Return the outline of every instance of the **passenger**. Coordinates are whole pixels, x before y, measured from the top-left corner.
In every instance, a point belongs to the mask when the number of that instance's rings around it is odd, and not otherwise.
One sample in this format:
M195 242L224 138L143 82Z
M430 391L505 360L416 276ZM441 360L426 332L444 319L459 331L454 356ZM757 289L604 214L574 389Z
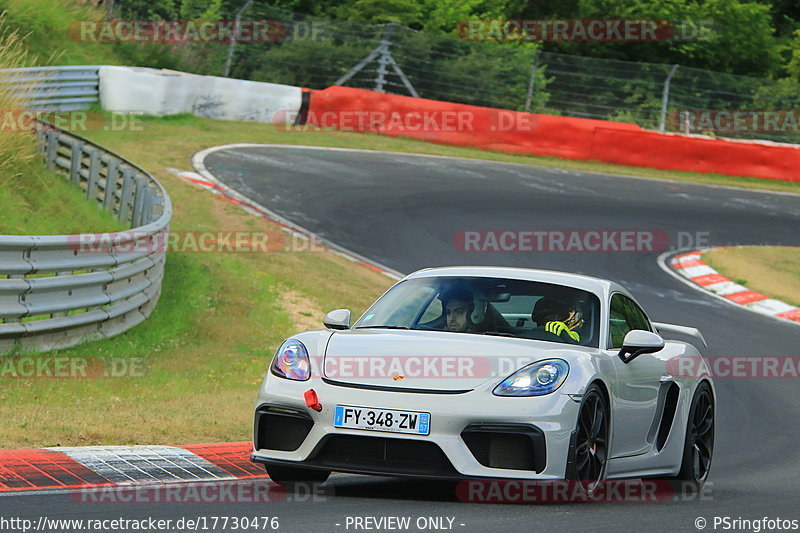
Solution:
M474 302L472 293L465 289L454 289L440 296L443 306L443 316L445 320L445 331L466 332L475 329L471 319L474 308Z
M545 331L556 335L570 342L580 342L580 334L574 330L581 326L583 322L581 313L564 302L558 299L551 297L543 297L535 303L531 318L540 327L544 327Z

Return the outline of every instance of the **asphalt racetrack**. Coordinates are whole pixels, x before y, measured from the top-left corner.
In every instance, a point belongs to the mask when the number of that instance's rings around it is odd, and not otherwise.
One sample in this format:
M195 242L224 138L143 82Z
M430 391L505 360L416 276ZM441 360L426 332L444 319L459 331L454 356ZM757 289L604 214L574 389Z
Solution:
M205 165L220 181L302 227L368 258L404 273L423 267L466 264L519 266L570 271L615 279L631 290L654 320L699 327L709 343L706 355L751 356L799 356L800 327L735 307L694 290L661 270L656 258L670 247L747 244L800 245L800 196L749 191L490 162L370 152L264 146L221 150L206 156ZM0 496L0 514L81 518L223 516L279 516L281 532L360 531L346 517L410 516L412 532L419 517L450 517L450 530L467 532L522 531L697 531L696 519L705 518L705 530L714 531L714 517L800 520L800 381L796 379L718 379L717 386L717 434L710 482L704 494L686 501L558 504L484 504L460 502L451 484L334 474L315 498L291 498L279 503L190 504L78 503L65 492ZM651 252L462 251L459 231L585 231L656 231L670 240Z

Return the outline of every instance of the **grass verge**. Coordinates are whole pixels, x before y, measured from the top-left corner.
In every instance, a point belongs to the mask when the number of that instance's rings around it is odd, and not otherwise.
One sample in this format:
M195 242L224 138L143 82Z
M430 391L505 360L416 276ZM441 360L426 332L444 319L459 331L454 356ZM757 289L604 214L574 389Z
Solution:
M87 202L83 193L68 183L62 175L46 171L37 149L34 136L28 131L15 128L20 124L13 119L14 111L25 109L25 100L33 90L33 86L8 90L9 75L0 72L0 110L3 114L3 130L0 134L0 234L67 234L85 231L89 228L95 231L111 231L123 228L98 206ZM0 16L0 68L16 68L27 65L34 60L25 44L26 36L13 28L7 13ZM65 216L65 207L69 214Z
M728 278L768 297L777 299L796 306L800 306L800 248L790 247L745 246L743 247L721 248L703 255L703 260Z

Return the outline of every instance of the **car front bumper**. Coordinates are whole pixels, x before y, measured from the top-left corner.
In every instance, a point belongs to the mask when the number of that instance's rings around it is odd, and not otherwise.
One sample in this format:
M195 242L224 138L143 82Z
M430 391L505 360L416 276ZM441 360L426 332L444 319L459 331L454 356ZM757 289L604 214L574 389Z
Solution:
M303 382L287 380L269 374L261 386L256 406L252 462L370 474L444 478L465 478L480 477L548 480L564 479L571 437L577 421L579 402L568 395L559 392L537 397L499 397L492 394L493 385L458 394L375 390L330 383L318 378ZM415 411L431 413L430 432L427 436L379 431L371 431L333 427L335 405ZM303 393L314 388L323 408L318 412L306 406ZM275 435L283 435L281 444L274 447Z

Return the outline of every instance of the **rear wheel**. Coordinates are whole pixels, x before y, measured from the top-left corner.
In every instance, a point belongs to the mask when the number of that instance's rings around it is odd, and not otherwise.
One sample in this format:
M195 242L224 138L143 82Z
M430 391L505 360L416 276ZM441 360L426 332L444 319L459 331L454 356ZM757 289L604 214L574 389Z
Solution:
M695 391L690 408L684 445L681 469L673 479L680 483L680 487L683 491L694 492L699 491L707 480L710 469L713 453L715 422L714 403L711 389L707 382L702 382Z
M609 436L609 412L605 399L599 386L594 384L587 389L580 406L576 430L574 436L574 443L570 449L568 478L588 483L588 490L593 490L605 477L608 454Z
M281 465L265 465L265 469L270 478L277 483L286 486L302 483L316 483L320 484L326 481L332 471L301 468Z

